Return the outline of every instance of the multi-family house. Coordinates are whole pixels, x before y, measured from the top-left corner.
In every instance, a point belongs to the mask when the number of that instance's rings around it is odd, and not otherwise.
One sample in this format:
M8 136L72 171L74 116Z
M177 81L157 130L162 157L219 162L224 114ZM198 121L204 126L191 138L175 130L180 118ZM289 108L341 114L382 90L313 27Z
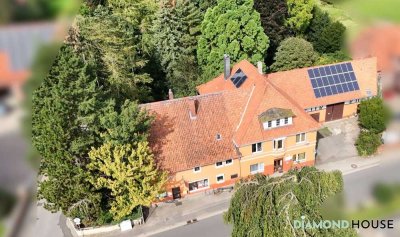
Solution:
M317 140L317 131L321 126L322 121L350 116L356 113L359 100L376 94L376 60L368 59L320 67L300 69L266 75L262 73L261 63L256 67L244 60L230 68L229 57L225 57L225 71L220 76L198 87L199 95L185 98L174 99L171 91L169 100L141 105L156 118L151 130L150 143L159 165L170 174L165 195L175 198L208 189L231 185L240 178L259 173L269 175L298 167L314 165ZM328 95L327 90L334 86L337 91ZM331 66L336 72L329 71ZM340 79L335 84L336 76Z

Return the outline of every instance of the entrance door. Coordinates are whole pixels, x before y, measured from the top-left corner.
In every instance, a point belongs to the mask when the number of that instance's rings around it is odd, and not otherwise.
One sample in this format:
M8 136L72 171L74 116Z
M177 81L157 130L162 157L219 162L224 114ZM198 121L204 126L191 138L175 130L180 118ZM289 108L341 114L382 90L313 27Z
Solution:
M328 105L326 108L326 114L325 121L330 121L340 119L344 116L343 115L344 103L337 103L339 104Z
M176 188L172 188L172 191L173 199L177 199L181 198L180 187L174 187Z
M283 158L279 159L274 160L274 172L282 172L283 170Z

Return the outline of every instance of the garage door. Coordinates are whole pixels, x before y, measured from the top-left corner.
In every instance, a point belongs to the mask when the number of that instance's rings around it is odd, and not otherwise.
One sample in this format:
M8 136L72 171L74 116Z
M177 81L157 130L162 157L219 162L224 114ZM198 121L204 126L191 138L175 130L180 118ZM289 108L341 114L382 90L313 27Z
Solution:
M340 119L344 116L343 115L344 103L337 103L339 104L328 105L326 109L326 116L325 121L330 121Z

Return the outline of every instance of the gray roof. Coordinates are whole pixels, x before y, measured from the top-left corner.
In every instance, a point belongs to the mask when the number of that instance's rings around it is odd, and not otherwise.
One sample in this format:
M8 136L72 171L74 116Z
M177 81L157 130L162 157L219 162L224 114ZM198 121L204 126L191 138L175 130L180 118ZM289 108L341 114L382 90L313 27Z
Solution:
M54 23L31 23L25 24L12 25L0 27L0 52L5 53L9 56L12 69L15 70L29 70L33 62L36 53L41 44L46 44L53 40L55 36L57 25Z

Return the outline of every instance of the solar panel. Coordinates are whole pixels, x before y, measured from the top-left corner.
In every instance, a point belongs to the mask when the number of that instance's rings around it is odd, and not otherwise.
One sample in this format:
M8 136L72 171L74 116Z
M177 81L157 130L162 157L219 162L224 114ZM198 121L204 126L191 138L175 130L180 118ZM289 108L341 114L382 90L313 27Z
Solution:
M309 69L308 73L313 89L316 98L339 94L358 90L360 89L351 62L328 66L324 66L317 68Z
M243 72L241 69L238 69L235 73L231 78L232 79L230 79L237 89L238 88L239 88L244 82L247 78L247 77Z

